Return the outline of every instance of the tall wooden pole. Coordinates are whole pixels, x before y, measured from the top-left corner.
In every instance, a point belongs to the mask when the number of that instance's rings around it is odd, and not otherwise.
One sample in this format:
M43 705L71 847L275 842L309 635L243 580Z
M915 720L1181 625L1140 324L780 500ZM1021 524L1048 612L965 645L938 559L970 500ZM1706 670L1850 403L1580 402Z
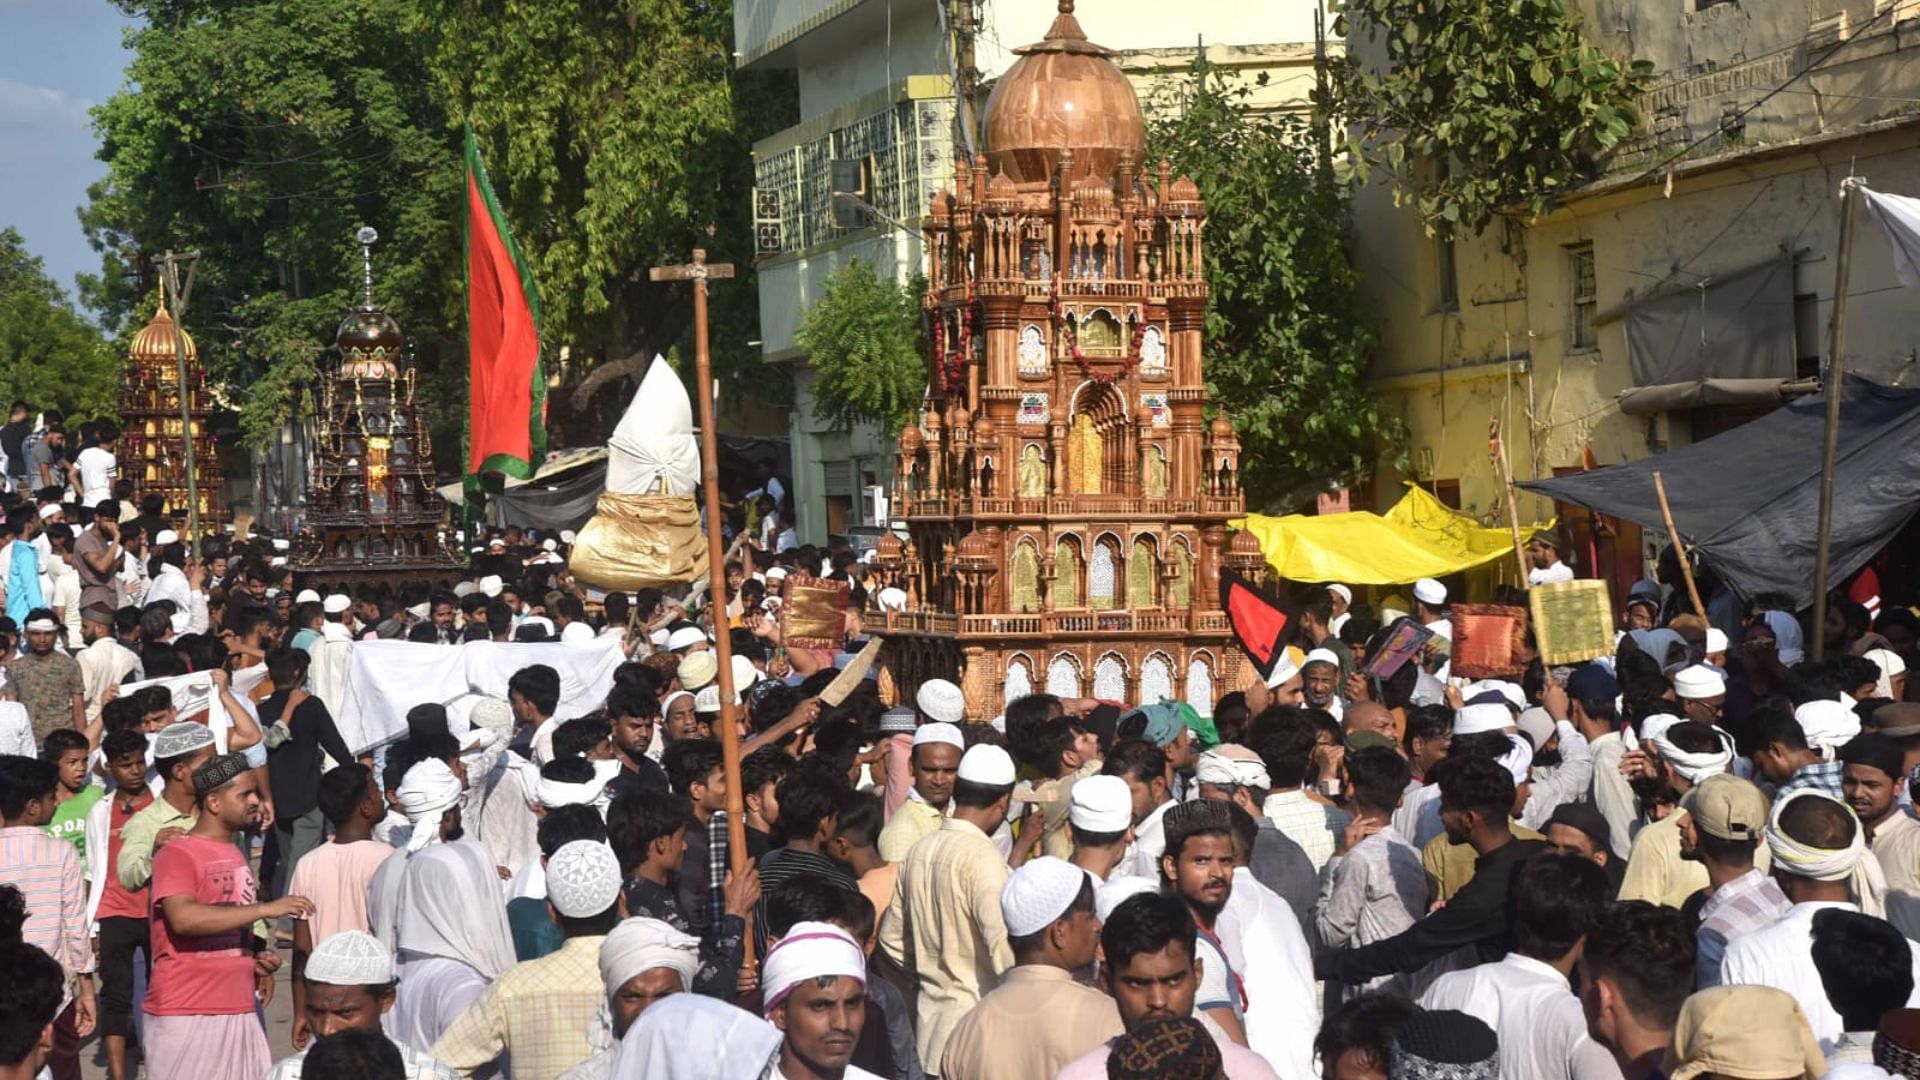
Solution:
M1703 619L1708 616L1691 567L1688 550L1677 528L1671 510L1660 470L1655 470L1652 475L1664 522L1676 555L1691 602L1697 615Z
M1519 572L1518 586L1523 589L1529 588L1530 568L1518 522L1517 501L1511 474L1510 462L1500 433L1498 417L1492 417L1489 423L1489 447L1490 459L1502 483L1507 514Z
M721 710L720 736L727 787L729 864L735 876L744 874L748 868L740 762L740 748L730 636L726 625L726 580L721 533L722 518L717 455L717 430L709 349L707 281L734 277L732 264L707 264L705 249L695 249L689 264L652 268L650 276L653 281L689 280L693 283L696 374L695 387L701 424L702 482L709 566L710 614L715 630L716 678ZM754 962L752 933L745 936L746 964Z
M196 562L201 558L202 546L198 494L195 441L183 326L184 313L197 271L199 252L177 254L169 248L161 258L161 268L165 290L171 297L171 322L177 369L177 390L183 425L184 466L187 491L187 528L192 557ZM184 286L180 283L179 266L182 262L187 264L187 278Z
M1862 184L1856 177L1849 177L1841 186L1841 228L1836 263L1834 305L1830 333L1830 356L1824 386L1827 409L1822 455L1821 485L1819 494L1812 636L1812 660L1817 663L1825 659L1825 624L1828 602L1833 489L1843 393L1847 303L1850 273L1850 259L1857 201L1856 190Z

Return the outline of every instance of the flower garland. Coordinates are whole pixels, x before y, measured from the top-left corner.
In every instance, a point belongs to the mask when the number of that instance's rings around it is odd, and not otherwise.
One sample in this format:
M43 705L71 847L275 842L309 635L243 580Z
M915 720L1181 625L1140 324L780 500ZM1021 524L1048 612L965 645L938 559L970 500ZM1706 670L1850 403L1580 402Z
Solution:
M954 349L945 349L945 321L944 312L934 320L932 350L938 368L937 372L942 393L948 395L956 393L963 383L966 364L972 355L972 342L978 331L980 305L969 283L965 312L959 322Z
M1104 385L1111 385L1132 373L1140 360L1146 325L1133 310L1128 312L1127 320L1132 329L1129 351L1121 358L1120 370L1104 374L1095 371L1079 346L1076 320L1068 316L1055 295L1049 302L1051 316L1057 331L1068 344L1069 354L1087 380Z

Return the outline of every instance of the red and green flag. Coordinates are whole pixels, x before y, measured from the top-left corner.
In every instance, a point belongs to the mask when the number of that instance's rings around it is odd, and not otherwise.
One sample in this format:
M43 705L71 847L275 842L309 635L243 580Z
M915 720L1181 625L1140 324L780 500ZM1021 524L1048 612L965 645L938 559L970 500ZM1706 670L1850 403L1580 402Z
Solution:
M540 297L530 263L514 240L483 163L472 128L465 135L467 222L465 243L470 361L468 468L469 477L502 476L529 479L546 456L545 375L540 353Z

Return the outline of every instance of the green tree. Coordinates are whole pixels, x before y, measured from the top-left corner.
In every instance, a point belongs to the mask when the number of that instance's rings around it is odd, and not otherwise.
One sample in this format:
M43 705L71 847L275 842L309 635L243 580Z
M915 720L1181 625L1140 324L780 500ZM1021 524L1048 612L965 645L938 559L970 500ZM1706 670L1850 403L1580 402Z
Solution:
M1185 80L1163 84L1149 113L1148 156L1170 160L1176 174L1191 176L1207 202L1206 265L1210 295L1207 313L1205 370L1213 407L1231 419L1243 446L1242 480L1251 507L1279 510L1306 500L1330 482L1351 483L1367 476L1380 456L1396 457L1403 443L1400 420L1364 388L1364 379L1376 339L1349 255L1352 235L1345 190L1321 166L1306 122L1296 117L1261 115L1250 108L1251 86L1200 58Z
M1590 43L1564 0L1348 0L1335 22L1335 34L1385 52L1383 71L1351 52L1329 66L1329 98L1321 105L1353 126L1344 163L1363 181L1372 168L1384 168L1396 186L1396 198L1412 202L1430 234L1482 231L1496 215L1520 210L1539 217L1563 194L1600 174L1604 159L1640 122L1635 100L1651 81L1652 65L1642 60L1624 65Z
M42 261L26 252L23 239L14 228L0 229L0 406L19 398L36 410L55 406L72 418L85 419L115 416L120 364L118 353L100 332L76 311L58 284L46 273Z
M816 375L811 387L816 419L844 428L867 422L880 428L890 439L918 414L928 385L927 347L918 299L926 285L918 278L905 284L878 276L870 265L856 260L830 276L825 294L807 313L795 337Z

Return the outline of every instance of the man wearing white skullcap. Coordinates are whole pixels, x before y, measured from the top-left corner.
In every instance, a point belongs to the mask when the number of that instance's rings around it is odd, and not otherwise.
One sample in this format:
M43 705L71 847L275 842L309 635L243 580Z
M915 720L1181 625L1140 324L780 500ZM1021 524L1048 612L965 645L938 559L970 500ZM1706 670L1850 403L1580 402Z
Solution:
M666 645L667 650L683 657L699 651L709 651L709 641L705 632L695 626L687 625L674 630L669 633Z
M1452 630L1447 588L1433 578L1422 578L1414 584L1413 591L1415 602L1414 617L1441 638L1450 642Z
M1747 932L1729 941L1721 967L1722 985L1765 984L1794 996L1823 1047L1829 1047L1846 1031L1840 1015L1830 1002L1812 955L1815 917L1824 910L1839 909L1883 918L1884 880L1880 866L1868 848L1864 829L1847 804L1815 790L1801 789L1776 798L1765 830L1766 849L1772 854L1774 877L1793 905L1774 924ZM1909 941L1909 962L1920 987L1920 944Z
M957 685L945 679L929 679L922 684L915 696L915 704L927 721L957 724L965 722L965 696Z
M1340 695L1340 685L1343 672L1341 657L1329 648L1317 647L1306 654L1301 666L1303 706L1325 710L1337 721L1342 719L1345 705Z
M827 923L803 921L795 924L767 956L762 971L763 1013L783 1035L775 1076L840 1077L844 1080L879 1080L873 1074L850 1064L866 1022L865 985L867 980L864 950L845 930Z
M587 1061L560 1074L557 1080L611 1080L621 1040L647 1008L676 994L690 991L699 962L699 939L655 918L637 917L622 920L600 945L599 964L605 1003L595 1018L587 1040L595 1053Z
M1069 830L1073 843L1071 862L1085 873L1096 887L1107 881L1121 861L1132 838L1132 794L1125 779L1111 775L1098 775L1081 779L1071 790L1069 810Z
M512 1072L522 1076L555 1076L585 1061L593 1052L587 1037L606 997L599 969L600 946L621 918L617 908L622 876L617 858L605 842L580 839L561 846L547 862L548 901L555 920L567 940L558 952L512 966L445 1031L433 1048L434 1056L468 1074L503 1056Z
M913 732L909 762L913 783L906 800L887 821L878 839L878 850L881 858L891 863L900 863L917 841L940 828L950 799L965 746L961 728L947 721L922 724Z
M960 1020L947 1041L938 1075L945 1080L995 1080L1002 1077L1050 1077L1072 1060L1123 1031L1112 997L1076 981L1072 973L1093 964L1101 924L1094 915L1094 888L1087 875L1071 863L1050 856L1029 860L1012 874L1001 892L1001 905L1016 963L1001 983Z
M990 838L1006 820L1016 778L1015 764L1003 748L983 743L965 751L956 774L951 817L909 850L896 880L894 895L879 928L879 946L901 970L916 973L919 989L918 1052L922 1063L940 1062L950 1030L1014 962L998 900L1009 875L1008 863Z
M293 1039L297 1052L275 1063L264 1080L301 1080L310 1041L345 1031L384 1033L383 1020L394 1006L396 995L395 963L392 951L364 931L344 931L328 937L314 949L298 985L302 992L297 1003ZM393 1040L409 1080L453 1080L458 1075L450 1068L402 1040Z

